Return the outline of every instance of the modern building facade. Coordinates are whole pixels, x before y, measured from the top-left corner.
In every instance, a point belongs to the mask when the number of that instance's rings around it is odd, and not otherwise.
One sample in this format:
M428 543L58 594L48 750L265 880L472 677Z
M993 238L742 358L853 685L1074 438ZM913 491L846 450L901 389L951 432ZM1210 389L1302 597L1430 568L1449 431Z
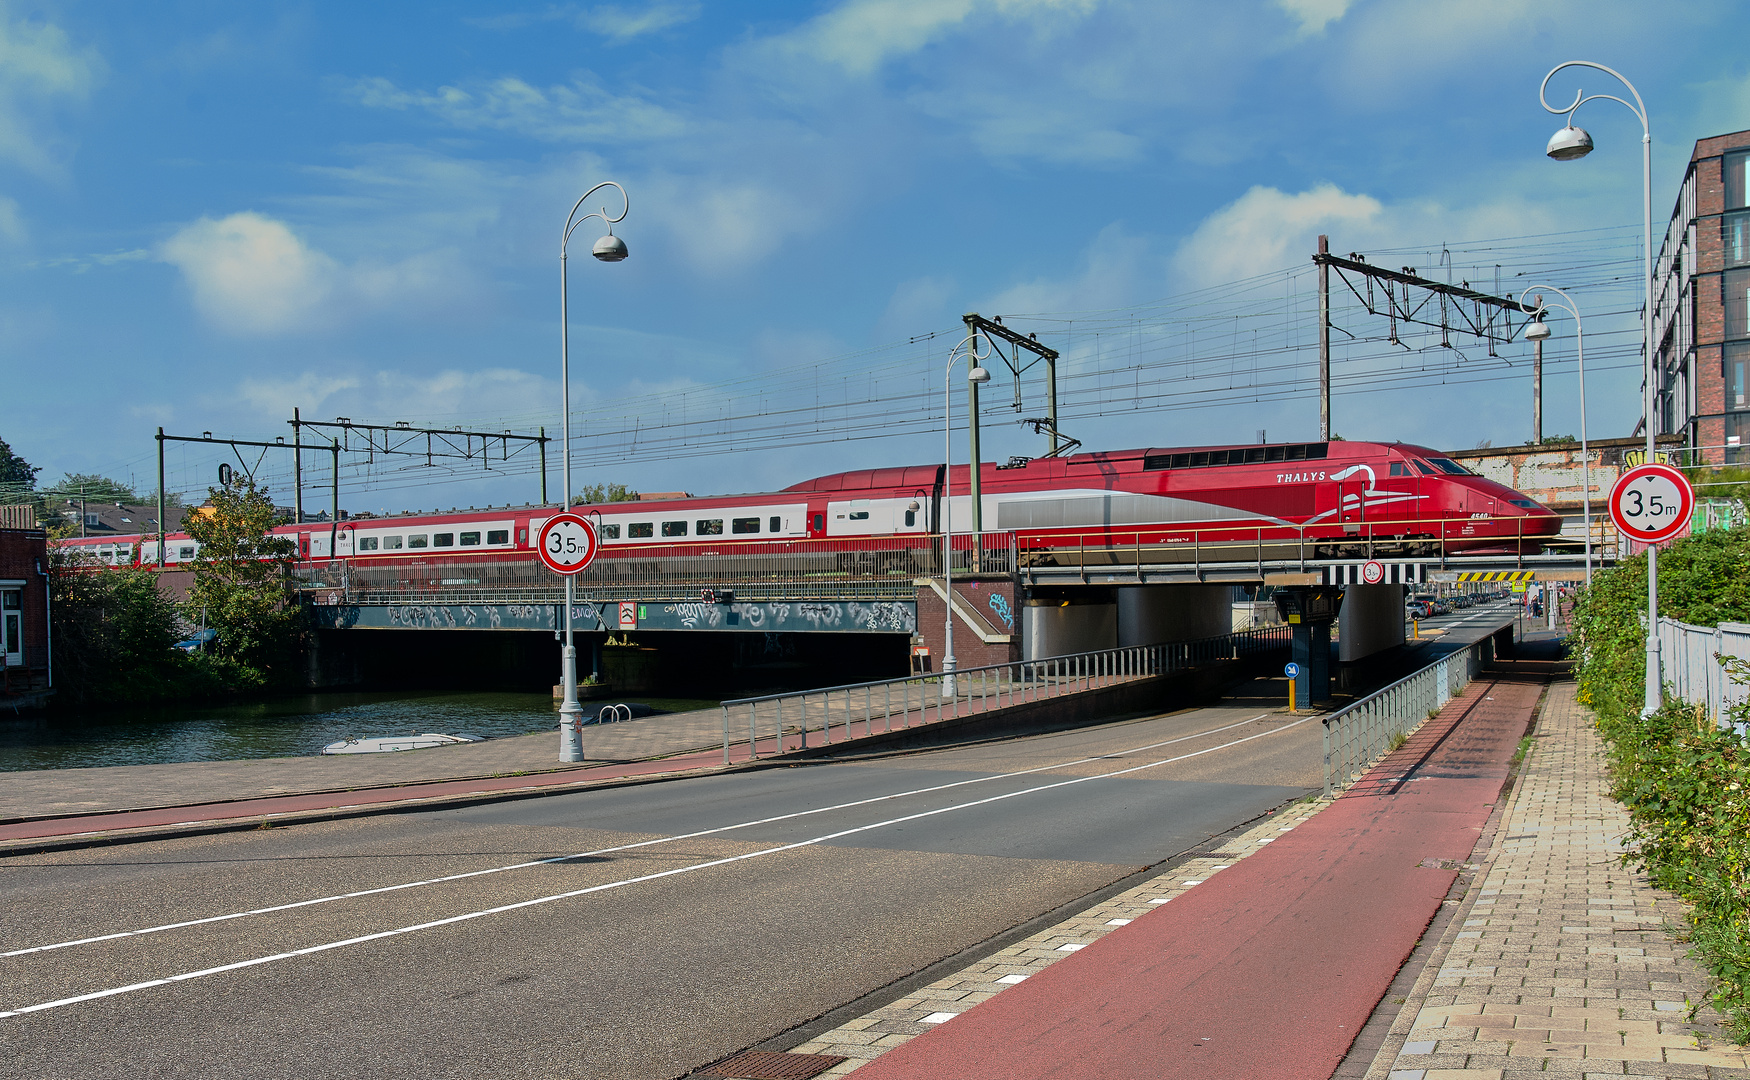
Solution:
M1653 272L1653 328L1659 432L1679 435L1701 463L1750 462L1750 133L1750 129L1697 141Z

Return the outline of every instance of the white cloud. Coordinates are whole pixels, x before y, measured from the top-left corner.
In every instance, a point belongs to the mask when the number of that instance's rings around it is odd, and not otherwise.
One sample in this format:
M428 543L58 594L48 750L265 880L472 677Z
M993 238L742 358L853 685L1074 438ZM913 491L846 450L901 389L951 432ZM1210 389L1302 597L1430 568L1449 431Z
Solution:
M217 221L205 218L182 229L159 247L158 258L179 268L190 286L196 308L211 324L231 334L268 335L329 329L368 312L398 308L428 311L456 302L464 274L451 252L422 253L397 263L363 260L349 266L305 244L285 223L245 211Z
M22 242L26 232L17 202L9 197L0 196L0 236L15 243Z
M405 90L382 77L369 77L341 84L342 91L366 107L402 111L419 108L462 130L499 130L553 142L588 141L637 141L673 138L688 131L684 118L641 97L613 95L592 80L580 78L569 85L555 85L542 90L518 78L508 76L456 86L444 86L434 91Z
M1352 0L1276 0L1276 5L1298 22L1302 36L1308 36L1322 32L1328 24L1341 18L1352 4Z
M305 374L285 380L249 379L226 391L222 401L240 404L277 423L290 416L294 406L301 409L306 419L345 415L360 422L386 423L405 421L414 426L448 426L463 418L488 422L487 418L526 414L551 407L556 395L556 382L513 368L488 368L475 371L447 370L431 374L414 374L397 370L378 370L345 377ZM587 391L573 386L573 402L586 400Z
M1099 0L849 0L836 8L817 17L793 31L765 43L774 51L834 66L853 76L870 76L892 57L914 53L950 34L977 15L992 14L1011 20L1025 20L1045 15L1084 14L1097 6Z
M697 18L700 11L700 4L691 0L658 0L641 8L630 8L617 5L603 5L586 10L578 16L578 24L584 28L606 37L617 43L686 23Z
M64 31L53 24L18 22L0 19L0 157L38 174L49 175L57 171L57 154L51 147L53 139L42 134L35 115L52 100L84 100L98 83L104 64L92 48L75 49Z
M1006 288L980 310L988 314L1017 314L1108 309L1158 297L1162 290L1166 270L1150 239L1128 234L1116 223L1106 226L1086 248L1079 271L1069 279L1038 279Z
M1297 194L1287 194L1273 187L1255 186L1239 199L1206 218L1180 246L1173 262L1180 279L1200 286L1237 281L1262 272L1278 269L1304 259L1314 249L1306 241L1320 232L1356 234L1373 232L1385 209L1377 199L1367 195L1349 194L1328 183ZM1338 241L1354 247L1353 241Z

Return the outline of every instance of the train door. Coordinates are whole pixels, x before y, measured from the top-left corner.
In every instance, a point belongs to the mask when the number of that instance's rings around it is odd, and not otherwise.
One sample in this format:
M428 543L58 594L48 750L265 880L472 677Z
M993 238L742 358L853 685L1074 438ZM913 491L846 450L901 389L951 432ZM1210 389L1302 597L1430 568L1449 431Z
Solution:
M310 558L311 538L311 534L307 533L299 533L297 539L297 550L299 558L306 561Z
M23 666L22 626L22 587L0 589L0 661L7 667Z
M827 537L827 527L828 507L825 499L811 500L807 503L806 535L811 539L819 539Z
M1339 480L1337 485L1338 499L1338 518L1345 535L1358 535L1362 530L1366 512L1367 474L1361 471Z

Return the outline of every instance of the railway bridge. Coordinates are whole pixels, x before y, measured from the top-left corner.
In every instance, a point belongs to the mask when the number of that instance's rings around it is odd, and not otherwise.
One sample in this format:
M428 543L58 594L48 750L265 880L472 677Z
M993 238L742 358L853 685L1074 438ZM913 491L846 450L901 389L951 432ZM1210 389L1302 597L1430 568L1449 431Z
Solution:
M680 545L605 552L578 578L573 619L597 675L627 693L655 681L664 656L694 665L702 654L742 666L823 665L836 676L886 676L904 668L908 654L914 670L933 670L947 654L948 609L953 610L953 654L961 667L1220 636L1235 629L1235 587L1343 591L1338 623L1339 661L1354 661L1404 642L1405 592L1487 574L1559 582L1582 580L1585 564L1576 554L1478 555L1452 553L1440 540L1412 547L1360 538L1336 548L1304 540L1212 529L1176 543L1106 529L1068 538L1010 531L952 535L946 576L940 534L741 543L713 551ZM520 632L540 663L562 624L563 582L531 558L505 561L436 558L384 567L343 560L300 564L297 583L320 631L318 658L347 654L370 631L421 631L423 654L454 655L433 641L450 631ZM1307 627L1298 654L1319 653L1320 627Z

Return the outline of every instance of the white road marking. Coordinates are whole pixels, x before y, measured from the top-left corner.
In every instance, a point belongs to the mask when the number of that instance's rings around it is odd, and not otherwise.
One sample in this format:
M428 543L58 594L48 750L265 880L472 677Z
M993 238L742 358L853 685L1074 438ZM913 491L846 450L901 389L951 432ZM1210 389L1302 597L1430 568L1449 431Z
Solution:
M1108 754L1006 773L943 784L728 825L690 833L554 857L325 896L225 914L82 938L0 953L1 959L199 926L421 887L660 845L886 801L947 790L966 785L1024 776L1128 755L1224 732L1252 723L1270 714L1266 714L1199 732Z
M1130 774L1208 754L1285 731L1312 718L1304 717L1282 727L1270 729L1220 745L1110 773L1074 778L867 824L784 845L698 863L411 925L69 997L0 1011L0 1020L215 975L394 937L625 887L818 845L849 836L1028 795Z

